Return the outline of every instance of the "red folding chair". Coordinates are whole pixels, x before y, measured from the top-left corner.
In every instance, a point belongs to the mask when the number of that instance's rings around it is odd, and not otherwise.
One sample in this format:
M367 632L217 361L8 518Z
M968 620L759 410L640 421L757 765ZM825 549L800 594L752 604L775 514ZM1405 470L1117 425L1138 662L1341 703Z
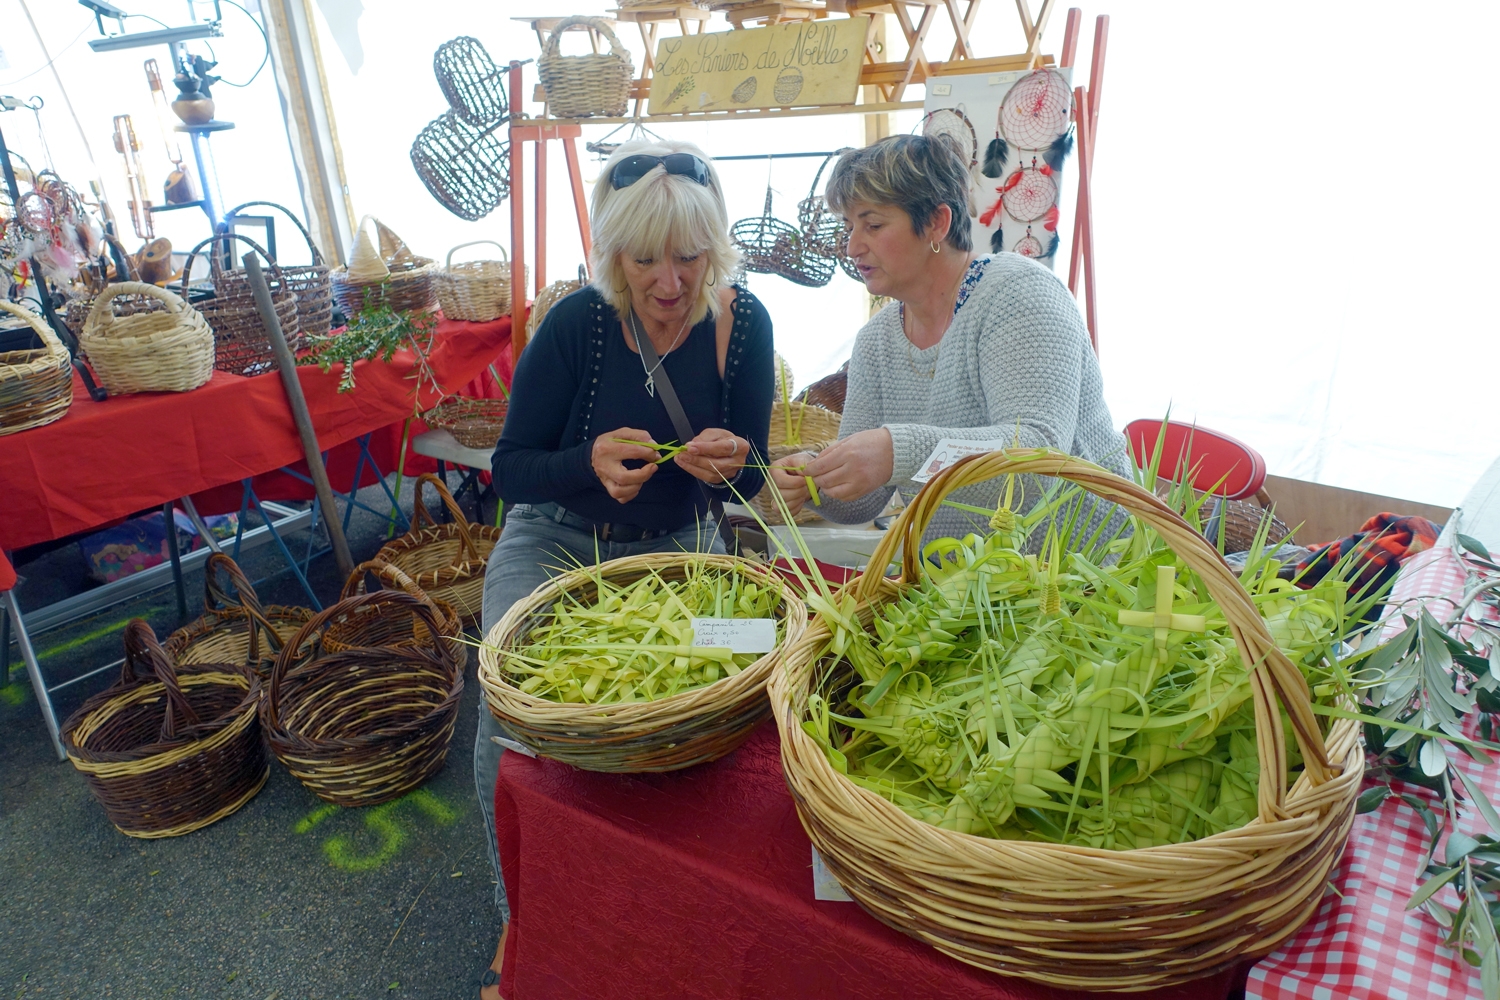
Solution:
M1263 507L1270 501L1261 495L1266 473L1266 462L1256 450L1229 435L1177 421L1167 421L1158 475L1179 482L1185 465L1188 480L1195 489L1233 500L1258 497ZM1150 461L1162 434L1163 420L1142 419L1131 422L1125 429L1131 455L1137 466L1144 468Z

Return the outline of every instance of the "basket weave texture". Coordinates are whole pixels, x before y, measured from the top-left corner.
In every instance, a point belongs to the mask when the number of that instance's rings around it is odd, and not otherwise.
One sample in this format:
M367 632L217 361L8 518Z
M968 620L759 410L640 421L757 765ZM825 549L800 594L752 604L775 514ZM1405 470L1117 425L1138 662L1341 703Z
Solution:
M468 124L456 110L449 110L427 124L414 141L410 151L410 159L419 177L436 200L454 214L469 221L477 221L498 207L509 192L509 144L499 137L497 125L481 127Z
M833 413L842 414L847 391L848 369L848 362L837 371L811 384L795 396L796 401L804 401L812 405L823 407Z
M276 368L275 355L246 271L242 268L222 269L221 249L232 254L235 239L246 244L269 263L266 278L276 315L291 350L299 350L303 345L298 329L298 299L281 269L265 249L248 237L226 231L215 234L193 248L183 268L180 296L186 301L188 295L189 275L196 257L207 248L215 297L199 302L197 307L215 335L215 369L249 377Z
M28 310L0 299L0 310L24 320L41 340L43 348L0 352L0 437L57 421L66 414L72 403L72 370L69 352L46 323Z
M494 448L502 432L508 409L508 401L503 399L479 399L455 396L449 398L421 415L424 422L431 428L446 430L464 447L482 449Z
M737 674L657 701L595 705L560 703L523 693L502 673L500 657L526 643L528 634L564 592L588 599L595 592L594 573L613 582L628 583L654 570L667 580L683 580L690 564L737 571L759 585L773 583L765 569L746 560L723 555L662 553L623 558L559 575L516 604L491 628L481 649L478 676L491 712L512 737L541 755L588 770L610 772L655 772L675 770L717 759L737 748L769 713L764 689L784 650L801 635L806 625L806 606L786 587L778 613L782 643Z
M817 451L837 440L841 416L821 407L800 402L792 403L789 411L798 443L788 442L786 431L788 409L781 400L773 401L768 440L768 463L802 451ZM768 524L784 524L785 520L772 494L777 488L768 475L760 492L749 503ZM800 508L794 516L794 523L805 524L819 519L817 508L809 503Z
M78 340L100 385L113 395L155 391L189 391L203 385L213 376L215 352L213 332L201 314L173 293L142 282L123 282L110 285L96 298ZM117 317L111 303L118 296L140 296L156 300L160 308Z
M382 547L375 558L406 573L429 597L451 604L464 619L476 622L480 619L486 566L491 552L500 539L501 528L470 522L440 478L424 472L415 485L413 527L409 532ZM423 484L432 484L453 520L448 523L438 523L427 509L422 497Z
M823 287L831 280L835 266L835 260L817 252L805 240L800 230L775 217L772 210L773 190L768 186L762 215L738 220L730 228L731 241L741 250L744 269L750 272L775 274L806 287Z
M179 665L230 663L251 667L263 680L267 677L283 645L314 614L309 608L290 606L262 606L252 584L232 559L220 552L209 555L205 571L204 615L168 636L165 649L171 661ZM237 597L219 584L218 571L224 571Z
M581 278L560 280L550 283L537 294L531 305L525 328L525 336L514 350L514 357L519 358L520 353L533 337L550 309L568 295L582 288L585 283Z
M1186 982L1269 952L1291 936L1315 910L1348 835L1365 764L1356 721L1337 720L1322 734L1302 675L1275 646L1252 600L1213 549L1156 496L1094 465L1055 452L1014 450L965 459L936 476L906 510L870 559L870 566L887 566L898 545L904 545L899 583L866 573L851 584L859 619L867 627L874 609L895 600L919 578L919 543L932 515L950 492L1012 471L1058 476L1129 510L1158 532L1200 577L1224 612L1245 662L1262 664L1251 674L1260 762L1258 817L1242 828L1179 845L1120 851L982 838L925 824L838 773L801 726L829 629L817 618L787 656L785 669L773 677L770 692L780 734L785 775L804 827L833 875L876 918L968 964L1062 988L1133 991ZM1286 789L1286 744L1279 699L1305 761L1305 771Z
M384 590L343 599L309 620L288 643L278 659L260 707L262 725L273 753L308 789L326 801L345 806L373 805L396 799L420 785L443 766L448 753L463 687L463 670L445 641L430 641L420 646L370 647L329 650L322 639L330 627L367 608L377 615L417 616L432 637L442 628L429 603L399 591Z
M480 240L458 245L448 252L444 268L434 273L435 290L445 317L452 320L485 322L510 313L512 299L510 263L502 245L492 240ZM453 256L459 249L486 243L501 249L502 261L480 260L452 264Z
M127 625L124 637L126 657L119 682L90 698L65 722L61 734L67 754L116 828L128 836L149 839L176 836L200 829L236 811L258 792L270 774L257 715L261 681L250 671L230 663L174 667L145 620L135 619Z
M279 204L266 201L251 201L237 206L225 215L232 216L247 208L259 206L273 208L286 215L305 240L311 255L311 263L302 265L281 265L282 276L295 295L297 302L297 326L301 333L308 336L326 336L331 328L332 296L329 267L307 228L296 214Z
M330 625L322 635L322 644L325 651L336 651L364 647L404 647L423 648L431 645L432 637L424 617L378 606L365 606L354 609ZM461 670L467 665L468 646L463 637L463 625L458 613L451 604L427 594L407 574L377 557L355 567L341 592L341 601L367 593L366 578L373 575L384 587L405 594L424 604L439 624L439 636Z
M548 114L558 118L580 118L596 116L620 116L626 113L634 71L630 55L606 20L593 17L576 16L563 19L550 33L538 61L538 74L545 91ZM565 57L560 52L561 41L567 29L576 25L584 25L603 36L610 44L610 52Z
M347 317L352 319L367 305L374 307L386 305L397 311L411 311L429 309L435 301L432 277L435 262L430 258L415 255L395 233L373 216L365 215L356 230L359 236L351 265L334 270L330 275L333 296ZM366 221L374 224L380 243L378 257L368 261L360 259L362 248L374 249L363 232Z

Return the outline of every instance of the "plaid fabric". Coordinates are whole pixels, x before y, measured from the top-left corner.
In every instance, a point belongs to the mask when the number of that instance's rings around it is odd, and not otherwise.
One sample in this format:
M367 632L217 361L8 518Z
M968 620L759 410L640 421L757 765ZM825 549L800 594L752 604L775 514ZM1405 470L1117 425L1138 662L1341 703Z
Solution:
M1421 821L1411 808L1392 798L1376 811L1356 817L1345 854L1332 875L1331 886L1316 914L1290 943L1251 968L1246 987L1246 1000L1421 1000L1427 998L1482 998L1479 971L1442 945L1442 936L1435 922L1422 911L1405 912L1405 902L1424 880L1421 869L1426 833ZM1394 606L1413 608L1426 601L1447 601L1464 591L1465 570L1447 545L1421 553L1402 567L1389 600ZM1500 767L1485 767L1463 756L1460 765L1494 802L1500 794ZM1471 834L1482 832L1485 824L1475 809L1465 810L1459 828ZM1397 784L1395 790L1428 797L1428 790ZM1453 908L1457 898L1445 887L1438 898ZM1433 603L1434 614L1450 613L1455 605Z
M1303 587L1312 587L1347 554L1352 552L1359 568L1350 585L1350 593L1359 593L1372 583L1378 587L1394 576L1403 561L1408 557L1433 548L1441 527L1420 516L1403 516L1382 512L1368 519L1357 533L1326 544L1313 546L1310 555L1296 566Z

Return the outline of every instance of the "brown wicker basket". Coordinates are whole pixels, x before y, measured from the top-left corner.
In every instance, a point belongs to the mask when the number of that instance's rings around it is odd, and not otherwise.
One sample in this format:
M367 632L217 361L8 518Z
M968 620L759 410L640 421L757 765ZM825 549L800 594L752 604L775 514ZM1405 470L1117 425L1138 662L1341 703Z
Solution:
M485 572L488 558L501 535L501 528L470 522L441 479L431 474L422 474L415 485L413 526L409 532L381 547L375 558L403 571L430 597L449 603L467 620L477 622L481 616ZM450 523L438 523L427 509L422 497L423 484L431 484L436 488L443 504L453 518Z
M768 439L768 463L802 451L817 451L837 440L841 418L838 414L804 402L794 402L789 409L779 400L773 403ZM775 485L768 475L762 490L749 502L767 524L786 523L774 498ZM794 523L807 524L819 518L817 507L808 502L794 516ZM790 414L795 441L788 441L786 417Z
M794 398L799 402L805 402L811 405L821 407L833 413L842 414L847 391L848 367L849 362L845 363L839 370L811 384Z
M968 964L1060 988L1132 991L1188 982L1267 953L1289 938L1315 910L1350 830L1364 765L1358 722L1338 720L1323 734L1301 672L1277 649L1250 596L1205 540L1151 493L1092 464L1056 452L1018 449L966 459L938 474L908 507L872 556L870 566L885 566L904 543L900 584L866 573L850 585L862 623L919 579L919 541L938 506L953 491L1012 471L1057 476L1128 509L1157 531L1201 578L1225 614L1245 662L1262 664L1251 676L1261 768L1258 818L1242 828L1180 845L1130 850L1095 849L1048 843L999 840L948 831L920 821L836 771L801 724L808 716L808 697L827 672L818 663L831 633L820 619L814 621L771 682L771 697L780 732L785 775L804 827L825 863L845 889L876 918ZM1289 790L1286 786L1286 739L1280 700L1306 767Z
M258 792L270 774L256 714L261 682L252 672L231 663L174 667L146 621L136 618L127 625L124 636L126 659L119 682L89 699L64 723L61 734L67 753L116 828L130 837L147 838L178 836L206 826L236 811Z
M800 636L806 624L806 608L789 587L784 588L779 617L783 636L778 648L735 675L657 701L597 705L561 703L531 696L512 684L501 671L500 656L525 644L529 631L564 592L592 595L595 572L612 581L629 582L653 571L670 580L684 578L688 565L701 565L734 570L762 585L774 581L763 566L725 555L664 553L623 558L557 576L514 605L489 632L480 650L479 679L491 712L515 739L542 755L588 770L612 772L646 772L675 770L716 759L734 750L769 713L764 687L786 648Z
M808 197L798 204L798 220L804 245L812 252L832 258L837 257L841 240L846 240L845 233L846 227L843 217L828 206L824 197L817 192L824 172L831 162L847 151L847 147L830 153L820 165L811 185Z
M225 251L233 257L233 241L242 241L268 262L266 278L278 320L293 352L304 346L298 334L298 300L283 271L264 248L248 237L226 231L217 233L191 249L183 268L180 294L185 301L188 295L189 276L197 256L207 247L214 297L199 302L197 308L213 331L215 344L215 369L233 374L249 376L276 369L276 360L264 322L260 315L246 271L242 268L222 269L221 256Z
M409 154L414 169L432 196L449 211L468 221L477 221L496 209L509 193L509 144L500 138L497 125L478 127L465 122L456 111L449 110L427 124L414 141Z
M113 395L154 391L190 391L208 382L214 371L214 336L202 315L175 294L152 285L139 282L125 282L109 285L95 300L78 341L100 385ZM113 300L121 296L138 296L156 300L158 308L117 317L112 307Z
M262 724L274 755L311 791L324 800L344 806L374 805L401 797L441 769L449 749L463 687L463 670L444 641L420 645L329 650L321 639L331 627L366 609L374 616L416 616L431 636L442 629L430 603L401 592L385 590L344 599L315 616L288 642L274 668L260 708Z
M449 398L421 415L422 420L431 428L446 430L464 447L482 449L493 449L501 435L508 410L508 401L503 399L476 399L456 396Z
M472 36L460 36L440 45L433 56L433 69L441 90L451 109L469 125L481 128L496 124L509 116L509 106L505 89L506 70L497 66L481 42Z
M625 115L635 71L630 55L606 20L594 17L574 16L561 20L548 37L538 61L538 74L545 92L548 115L558 118L576 118ZM603 36L610 44L610 52L571 56L560 55L560 44L567 29L576 25L584 25Z
M518 359L521 352L540 326L548 311L559 301L583 287L586 282L581 279L562 280L551 283L538 293L530 308L525 330L525 334L512 354Z
M730 228L731 241L741 250L743 265L746 271L779 275L795 283L809 287L823 287L831 280L836 261L811 250L798 229L776 218L772 210L773 191L768 185L762 216L738 220Z
M231 663L250 667L263 678L267 677L283 645L314 614L309 608L290 606L262 606L252 584L232 559L221 553L212 553L206 563L204 615L168 636L165 649L172 662L182 665ZM219 584L218 573L221 569L228 578L236 596Z
M451 320L485 322L510 313L512 297L510 261L502 245L492 240L479 240L458 245L448 252L444 268L435 272L433 278L436 294L445 317ZM501 249L502 261L481 260L452 264L453 256L459 249L486 243Z
M0 310L23 320L41 340L42 348L0 352L0 437L57 421L66 414L72 403L72 371L70 354L49 326L29 310L0 299Z
M378 276L361 272L359 268L341 267L330 274L333 295L346 316L352 320L365 306L376 307L387 305L397 311L429 310L435 303L432 275L434 260L413 254L403 241L375 217L367 215L361 221L358 229L362 232L366 221L374 223L380 242L379 258L388 273Z
M363 647L402 647L425 648L433 643L424 617L380 607L364 606L340 616L328 626L321 639L325 651L339 651ZM356 566L340 594L341 601L366 594L366 575L374 576L385 587L401 592L425 604L432 617L438 620L443 643L461 670L467 665L468 645L464 638L462 621L452 605L425 592L402 570L383 561L378 557Z
M281 265L281 273L297 298L297 326L300 333L309 336L326 336L331 328L332 298L330 270L310 233L298 216L280 204L263 201L253 201L239 205L226 214L231 217L245 208L261 206L275 209L286 215L305 240L311 255L311 263L302 265Z

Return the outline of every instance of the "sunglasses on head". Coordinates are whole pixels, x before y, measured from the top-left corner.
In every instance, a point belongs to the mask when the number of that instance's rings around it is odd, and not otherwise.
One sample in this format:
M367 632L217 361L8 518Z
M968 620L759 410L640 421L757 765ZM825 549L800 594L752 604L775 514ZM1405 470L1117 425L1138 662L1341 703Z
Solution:
M709 168L703 160L693 154L683 153L672 153L664 156L644 155L632 155L621 160L614 167L611 176L612 187L617 190L631 186L660 164L668 174L689 177L701 185L709 186Z

